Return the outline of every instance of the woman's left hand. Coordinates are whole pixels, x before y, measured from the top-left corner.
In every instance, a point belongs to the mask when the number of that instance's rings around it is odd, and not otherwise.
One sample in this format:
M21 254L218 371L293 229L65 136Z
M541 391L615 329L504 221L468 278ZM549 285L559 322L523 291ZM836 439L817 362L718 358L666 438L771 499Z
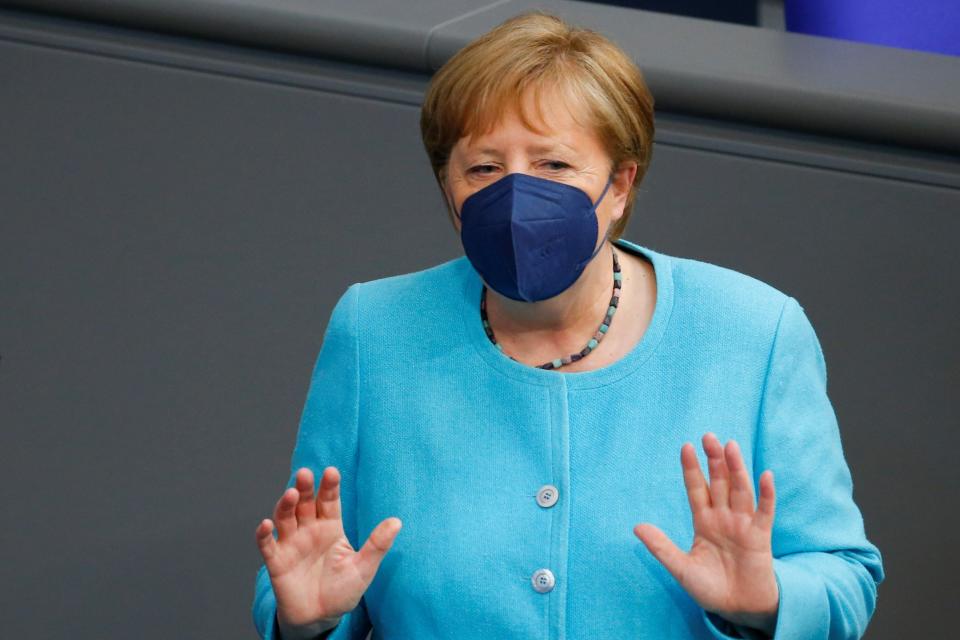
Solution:
M737 443L731 440L724 448L714 434L708 432L703 439L703 448L707 456L710 479L709 486L703 475L693 445L686 443L680 451L685 485L693 518L694 540L689 553L683 552L658 528L650 524L637 524L633 532L701 607L734 623L761 630L772 635L775 629L779 602L779 591L773 568L771 534L774 516L775 494L772 471L764 471L759 480L760 498L755 510L753 487Z

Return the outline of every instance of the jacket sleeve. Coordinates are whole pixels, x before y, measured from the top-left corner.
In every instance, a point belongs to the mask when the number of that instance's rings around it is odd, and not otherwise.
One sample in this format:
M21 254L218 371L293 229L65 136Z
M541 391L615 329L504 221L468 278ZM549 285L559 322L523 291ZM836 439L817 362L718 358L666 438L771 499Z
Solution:
M287 487L294 486L296 470L308 466L318 479L326 466L336 466L341 475L341 492L342 514L345 533L354 549L358 549L356 517L356 499L357 432L359 412L359 347L358 343L359 285L352 285L341 297L332 312L314 368L298 430ZM266 567L262 564L256 577L252 614L259 636L265 640L279 640L280 634L277 626L275 596ZM330 640L363 640L371 627L364 598L357 607L342 617L337 627L324 637Z
M777 499L772 541L775 574L781 594L774 640L842 640L859 638L864 632L876 605L877 587L884 577L880 551L866 539L861 513L853 500L851 475L844 458L836 417L826 391L826 369L822 350L811 323L796 299L786 298L771 351L762 397L754 454L754 483L765 469L773 469ZM705 614L707 625L717 638L759 637L756 633L730 625L712 614Z

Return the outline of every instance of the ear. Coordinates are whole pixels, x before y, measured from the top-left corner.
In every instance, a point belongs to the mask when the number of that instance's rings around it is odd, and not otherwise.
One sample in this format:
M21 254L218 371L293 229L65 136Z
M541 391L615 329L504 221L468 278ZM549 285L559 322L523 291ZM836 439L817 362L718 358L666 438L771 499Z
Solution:
M612 217L613 220L619 220L624 213L626 202L635 181L638 169L638 165L635 161L629 160L621 163L613 174L610 190L614 206Z

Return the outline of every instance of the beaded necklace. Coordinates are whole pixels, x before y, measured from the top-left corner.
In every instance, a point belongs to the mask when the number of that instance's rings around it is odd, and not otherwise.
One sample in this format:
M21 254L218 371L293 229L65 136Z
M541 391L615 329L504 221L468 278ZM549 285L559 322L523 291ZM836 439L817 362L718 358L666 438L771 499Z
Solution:
M579 361L595 349L608 331L618 306L622 281L621 271L616 251L611 248L613 257L613 291L609 306L603 321L594 335L580 352L542 364L537 367L545 370L558 369L573 362ZM487 288L485 284L481 291L480 310L481 318L486 335L498 350L503 353L503 348L496 340L488 319L486 309L486 300ZM511 356L505 354L513 360L517 360Z

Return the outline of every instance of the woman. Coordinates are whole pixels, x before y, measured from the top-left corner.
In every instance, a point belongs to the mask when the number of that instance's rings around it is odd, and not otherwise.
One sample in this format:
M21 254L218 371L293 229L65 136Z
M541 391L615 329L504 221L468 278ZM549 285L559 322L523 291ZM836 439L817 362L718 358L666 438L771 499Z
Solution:
M651 156L654 103L636 66L614 45L596 33L571 28L554 17L535 14L514 18L464 48L435 75L425 100L421 122L424 142L466 256L424 271L351 286L335 306L314 371L293 456L289 487L255 533L265 563L257 577L253 616L262 637L384 638L855 638L862 633L873 611L882 570L879 552L865 537L825 385L825 365L815 333L796 300L752 278L709 264L662 254L619 238ZM705 478L692 443L701 439L710 477Z

